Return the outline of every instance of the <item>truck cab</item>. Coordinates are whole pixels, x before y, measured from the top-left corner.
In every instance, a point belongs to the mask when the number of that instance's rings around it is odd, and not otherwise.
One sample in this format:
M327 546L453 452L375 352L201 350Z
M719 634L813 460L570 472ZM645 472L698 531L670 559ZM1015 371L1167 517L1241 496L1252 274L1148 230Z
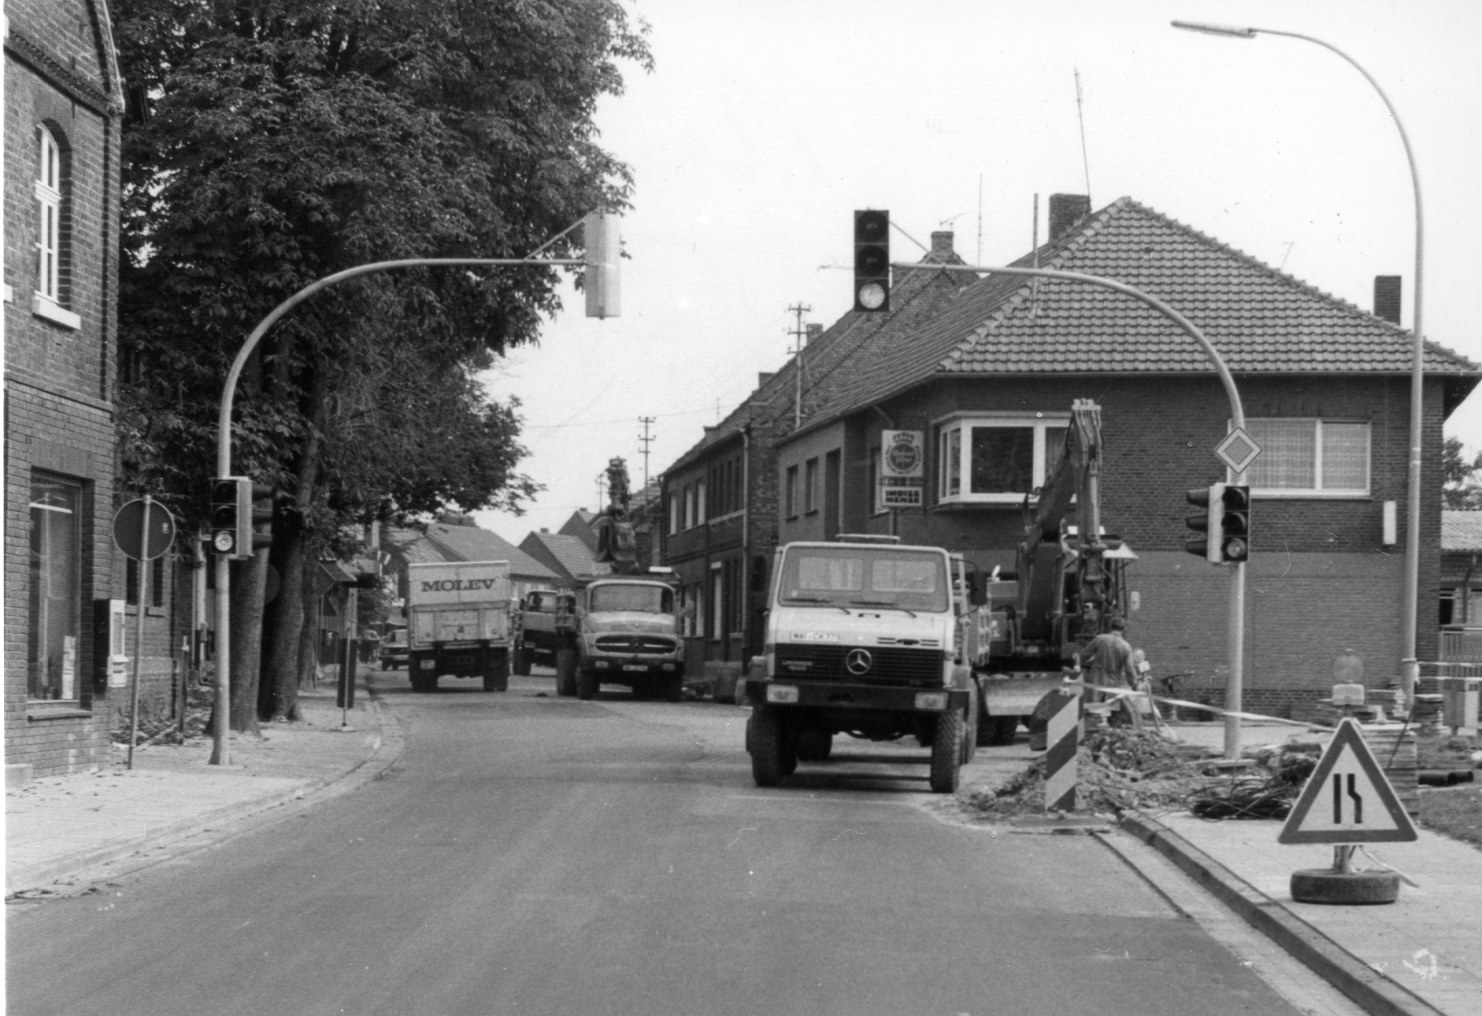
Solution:
M576 695L581 699L593 698L601 684L620 684L631 688L636 698L662 697L677 702L682 696L684 680L684 642L680 635L676 591L672 574L666 571L601 577L586 582L576 595L575 628Z
M971 659L980 628L972 593L976 587L963 559L936 547L902 545L890 539L845 536L837 542L798 542L780 547L774 567L763 656L754 662L745 693L753 708L746 738L756 783L772 787L794 771L798 762L827 759L837 734L873 741L889 741L912 735L931 750L931 788L938 793L957 789L960 766L971 757L976 743L978 692Z

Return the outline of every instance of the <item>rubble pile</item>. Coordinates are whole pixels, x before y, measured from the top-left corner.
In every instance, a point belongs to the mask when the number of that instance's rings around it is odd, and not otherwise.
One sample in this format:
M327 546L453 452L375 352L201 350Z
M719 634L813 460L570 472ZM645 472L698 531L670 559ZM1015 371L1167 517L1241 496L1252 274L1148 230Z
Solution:
M1107 726L1088 733L1077 754L1077 811L1115 814L1129 809L1152 810L1187 809L1208 818L1281 817L1289 810L1320 754L1308 746L1270 746L1251 749L1244 754L1247 764L1232 773L1212 769L1209 753L1188 749L1156 731ZM1039 759L1006 783L996 787L971 787L959 796L962 809L972 818L986 822L1044 813L1044 758Z

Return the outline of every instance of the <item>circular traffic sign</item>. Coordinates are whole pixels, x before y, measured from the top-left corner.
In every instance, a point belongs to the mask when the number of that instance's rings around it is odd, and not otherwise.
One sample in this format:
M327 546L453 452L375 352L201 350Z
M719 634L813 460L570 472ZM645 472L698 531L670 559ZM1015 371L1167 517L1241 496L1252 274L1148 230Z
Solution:
M132 500L117 510L113 522L113 536L115 544L126 556L140 560L150 560L163 556L171 547L176 532L173 517L165 505L147 498Z

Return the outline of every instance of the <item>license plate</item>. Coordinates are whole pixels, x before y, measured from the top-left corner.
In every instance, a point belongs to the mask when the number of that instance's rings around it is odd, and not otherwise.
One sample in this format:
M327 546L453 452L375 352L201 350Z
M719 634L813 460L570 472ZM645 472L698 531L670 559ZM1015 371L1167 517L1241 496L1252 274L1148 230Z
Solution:
M643 672L648 670L647 666L643 664L625 664L622 669L625 671L634 672Z

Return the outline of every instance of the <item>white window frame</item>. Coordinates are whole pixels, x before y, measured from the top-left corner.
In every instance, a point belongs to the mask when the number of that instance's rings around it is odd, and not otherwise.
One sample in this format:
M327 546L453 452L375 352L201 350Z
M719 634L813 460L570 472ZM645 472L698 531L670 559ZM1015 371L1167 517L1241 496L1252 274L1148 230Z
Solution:
M819 510L819 458L815 456L806 460L804 467L803 490L803 514L813 514Z
M972 431L976 429L1029 429L1033 431L1032 483L1035 490L1044 484L1051 459L1060 450L1046 448L1046 432L1052 430L1066 430L1070 425L1070 415L1062 413L1008 414L979 413L975 414L957 414L934 421L937 432L937 500L942 505L967 504L1020 504L1033 490L1010 492L974 492L970 490L972 471ZM951 490L951 481L956 478L957 490Z
M38 150L37 171L33 189L36 205L36 285L32 303L33 313L73 329L81 328L81 317L62 306L62 284L65 268L63 261L63 224L64 196L62 188L62 149L55 136L45 125L37 125Z
M1261 417L1246 419L1246 430L1262 449L1261 454L1248 468L1247 477L1253 495L1274 498L1366 498L1371 496L1373 477L1373 439L1372 424L1367 421L1336 418L1326 419L1315 417ZM1250 471L1256 468L1263 457L1278 453L1273 441L1262 441L1259 425L1266 422L1288 425L1302 423L1312 424L1313 430L1313 485L1305 487L1274 487L1257 485ZM1328 487L1323 486L1325 426L1360 427L1364 435L1365 478L1363 486L1350 488Z
M799 468L795 463L785 467L784 474L784 518L797 518L798 512L798 505L797 498L798 490Z

